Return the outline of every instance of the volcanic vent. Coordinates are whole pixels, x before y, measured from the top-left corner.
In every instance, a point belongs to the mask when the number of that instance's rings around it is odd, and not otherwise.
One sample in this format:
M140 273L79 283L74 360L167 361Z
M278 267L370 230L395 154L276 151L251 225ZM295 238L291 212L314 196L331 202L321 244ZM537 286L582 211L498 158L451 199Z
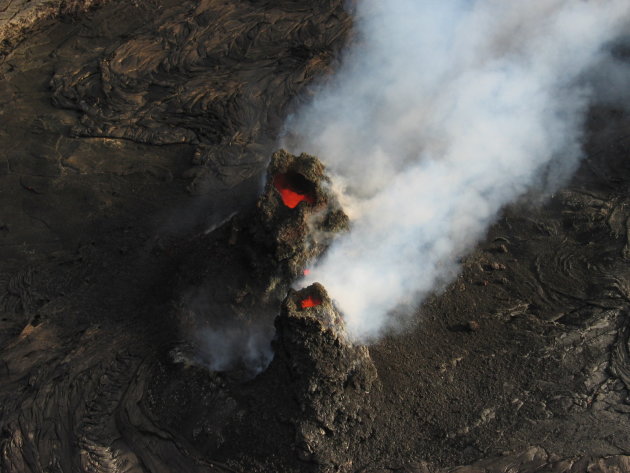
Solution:
M310 204L314 204L315 200L312 183L300 174L291 172L279 173L274 176L273 183L274 186L281 196L284 205L292 209L296 207L302 202L306 202Z
M284 151L277 151L268 166L266 187L253 209L233 218L215 231L200 238L188 264L181 267L182 282L195 285L194 291L183 291L180 319L189 334L194 334L196 342L212 371L225 372L226 383L213 387L213 396L231 407L219 416L209 401L207 415L194 417L203 425L203 418L218 419L209 429L249 451L259 450L262 456L277 450L293 450L301 465L308 464L308 471L341 471L347 468L358 444L372 434L373 410L371 393L380 391L377 373L366 347L353 345L347 337L343 319L323 287L317 283L298 291L290 289L291 284L325 251L335 234L348 229L348 220L332 193L322 165L317 158L305 154L294 156ZM253 349L252 334L261 335L260 348L273 346L273 361L267 366L272 356L224 361L232 355ZM253 364L258 377L247 376L245 385L239 375L243 364ZM221 352L236 332L237 336L231 353ZM243 446L243 429L255 444ZM270 428L277 434L268 442ZM207 427L193 425L190 431Z
M278 266L286 277L292 280L302 275L306 267L317 259L330 243L333 236L348 229L349 221L330 189L330 181L325 174L325 167L316 157L306 154L295 156L281 150L273 154L267 173L267 185L257 204L256 220L252 230L256 241L267 249L267 253L274 259L269 262L272 266Z
M287 389L299 405L291 417L295 430L295 448L300 458L317 466L317 471L337 471L352 458L352 449L371 434L373 415L370 393L379 388L377 373L367 347L354 345L347 338L343 319L335 307L322 285L316 283L299 291L291 291L283 302L280 314L275 321L277 337L274 342L275 358L264 377L287 380L280 389Z
M335 234L348 230L348 219L334 195L329 191L330 183L322 164L316 157L305 154L296 156L281 150L273 154L266 175L266 185L255 206L231 219L218 229L197 239L188 259L181 267L178 286L181 300L179 318L187 332L193 336L214 361L210 362L211 369L219 370L230 369L233 358L239 356L237 346L244 343L255 347L254 352L262 352L273 336L273 320L292 283L326 250ZM271 356L270 352L254 363L261 370ZM226 345L227 353L218 356L216 348L220 344ZM316 306L316 299L305 303Z

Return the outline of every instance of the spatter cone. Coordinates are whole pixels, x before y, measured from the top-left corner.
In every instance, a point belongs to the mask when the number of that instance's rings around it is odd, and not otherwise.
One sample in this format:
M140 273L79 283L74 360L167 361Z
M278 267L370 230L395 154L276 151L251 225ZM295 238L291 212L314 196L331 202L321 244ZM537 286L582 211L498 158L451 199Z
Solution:
M283 274L290 279L298 278L309 264L315 261L328 246L336 234L349 230L349 220L331 189L331 181L325 173L325 166L315 157L304 153L298 156L293 155L283 150L278 150L273 155L267 171L265 188L256 205L255 220L250 228L255 241L265 247Z
M288 387L299 404L299 410L294 417L297 453L301 459L318 465L320 471L337 471L350 461L352 447L371 434L373 415L370 392L379 388L376 369L370 357L367 347L353 344L346 335L343 319L321 284L317 283L299 291L291 291L283 302L280 315L276 319L277 338L274 343L275 357L270 368L271 373L276 370L288 371L290 382Z

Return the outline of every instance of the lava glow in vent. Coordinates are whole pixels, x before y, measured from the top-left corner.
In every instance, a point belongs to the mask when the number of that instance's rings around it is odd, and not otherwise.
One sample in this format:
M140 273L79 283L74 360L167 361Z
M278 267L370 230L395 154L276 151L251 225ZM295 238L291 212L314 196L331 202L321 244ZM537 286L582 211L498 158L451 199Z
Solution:
M290 173L279 174L275 175L273 182L274 186L279 193L285 206L294 209L300 202L305 201L308 203L313 204L315 200L312 189L313 185L300 174L290 172Z
M319 299L310 296L300 301L300 305L302 309L305 309L310 307L314 307L319 305L323 302Z

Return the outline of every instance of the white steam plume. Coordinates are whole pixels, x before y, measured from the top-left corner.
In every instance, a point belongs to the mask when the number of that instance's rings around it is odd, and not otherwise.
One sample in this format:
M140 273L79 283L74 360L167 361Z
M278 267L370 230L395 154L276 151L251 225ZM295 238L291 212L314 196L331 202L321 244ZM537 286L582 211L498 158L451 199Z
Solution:
M356 7L359 40L345 58L341 70L287 126L293 149L317 154L345 187L345 199L351 199L352 232L338 241L304 282L321 281L344 312L351 337L363 341L372 339L393 325L392 311L403 305L413 304L456 273L455 258L481 238L502 207L535 186L557 186L573 172L581 155L580 137L585 113L595 91L587 79L590 68L607 63L607 46L629 22L630 6L629 0L361 0Z

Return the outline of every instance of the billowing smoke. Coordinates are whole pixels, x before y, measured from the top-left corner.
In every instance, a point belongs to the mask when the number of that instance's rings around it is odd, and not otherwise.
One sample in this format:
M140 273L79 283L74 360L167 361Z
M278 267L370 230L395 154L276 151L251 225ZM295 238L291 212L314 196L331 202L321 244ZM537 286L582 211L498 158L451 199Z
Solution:
M357 37L338 74L319 89L315 99L287 124L287 147L315 154L324 160L342 188L353 221L351 233L336 243L303 283L322 282L345 314L350 335L365 342L393 326L396 314L406 310L458 272L455 260L479 240L505 204L534 188L554 189L572 174L581 156L581 136L585 114L597 91L591 80L594 66L601 68L612 61L611 44L628 23L630 4L627 0L363 0L355 5ZM617 83L627 76L622 67L615 67Z

